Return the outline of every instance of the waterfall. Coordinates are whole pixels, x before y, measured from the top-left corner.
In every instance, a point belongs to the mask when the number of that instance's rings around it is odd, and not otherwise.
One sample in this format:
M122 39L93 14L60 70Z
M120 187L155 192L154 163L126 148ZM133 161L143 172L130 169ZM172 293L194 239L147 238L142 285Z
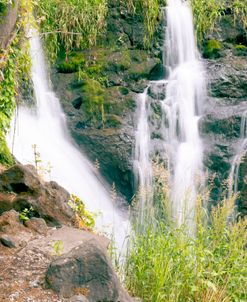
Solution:
M172 216L179 226L185 223L193 227L196 198L199 187L203 184L203 167L202 163L203 155L202 143L199 134L198 124L202 110L202 105L206 95L206 88L204 74L204 69L200 61L195 39L193 27L193 19L191 9L187 2L180 0L168 0L166 9L167 15L166 40L164 55L164 60L168 75L166 80L155 81L150 83L152 87L153 91L160 91L160 87L164 86L163 90L166 90L165 97L159 100L161 105L163 118L161 130L163 137L163 149L166 155L162 157L167 159L167 166L170 176L170 183L172 206ZM148 119L147 102L148 98L146 89L144 93L139 95L137 110L139 118L136 136L135 165L137 168L139 184L142 190L146 190L152 183L152 174L150 154L151 149L150 140L150 132L148 124ZM151 194L147 196L143 195L140 202L142 208L150 203Z
M233 159L231 167L231 169L229 177L229 196L233 193L237 193L238 191L238 184L239 170L242 158L243 158L247 150L247 111L245 111L242 116L241 118L240 131L240 139L239 143L237 147L236 154Z
M49 87L48 75L40 38L37 35L30 40L30 51L32 62L32 78L36 102L35 108L29 108L22 105L18 105L16 125L14 127L14 122L8 138L9 147L13 149L14 156L23 164L34 164L34 151L31 145L36 145L37 150L40 154L40 158L44 166L51 164L50 178L57 182L71 193L75 194L85 202L87 209L94 212L101 212L96 219L96 226L101 232L105 232L114 236L118 250L121 251L124 243L128 226L128 221L124 214L113 202L107 186L98 175L97 170L77 148L70 137L66 124L66 120L58 99L55 94Z
M180 0L168 0L167 13L166 48L166 61L167 69L169 73L166 91L166 97L162 105L165 123L165 144L171 168L171 198L173 203L172 208L173 216L179 226L184 223L189 225L193 225L195 207L197 190L202 182L202 160L203 154L202 145L199 134L198 123L202 109L202 104L205 97L205 85L204 70L202 65L198 58L198 54L193 27L193 18L191 9L187 2Z
M150 133L148 121L148 102L147 104L148 95L147 93L148 89L147 87L144 92L138 95L137 100L137 108L136 112L137 124L137 128L135 136L135 147L134 168L136 176L137 183L136 187L138 191L139 205L138 213L139 215L139 222L141 225L144 220L146 213L151 210L152 206L152 166L150 160Z

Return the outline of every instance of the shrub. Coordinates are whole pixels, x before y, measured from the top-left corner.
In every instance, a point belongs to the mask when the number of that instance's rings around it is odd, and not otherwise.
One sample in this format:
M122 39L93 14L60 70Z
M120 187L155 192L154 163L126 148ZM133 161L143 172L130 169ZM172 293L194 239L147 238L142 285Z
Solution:
M189 235L188 228L185 226L178 228L161 221L153 227L152 221L146 221L146 229L145 234L134 234L130 243L125 269L126 275L126 286L133 295L141 297L145 301L152 302L171 301L196 301L200 302L213 301L239 301L246 301L247 297L247 283L246 268L247 258L246 243L247 235L246 230L247 224L247 220L229 221L229 216L233 209L234 198L230 198L221 205L214 208L208 218L201 207L198 208L197 225L197 231L195 236Z
M235 55L240 56L246 56L247 54L247 47L245 45L239 44L234 46L234 51Z
M213 40L208 40L204 46L204 50L203 53L204 57L209 58L214 58L212 59L218 58L220 57L221 43L219 41L212 39Z

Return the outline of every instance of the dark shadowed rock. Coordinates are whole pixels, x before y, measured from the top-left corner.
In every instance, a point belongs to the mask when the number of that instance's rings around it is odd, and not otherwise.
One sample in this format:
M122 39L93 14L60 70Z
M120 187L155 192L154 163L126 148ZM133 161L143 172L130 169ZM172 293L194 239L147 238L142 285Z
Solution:
M1 237L0 235L0 243L1 243L5 246L9 248L16 248L16 244L15 243L10 237L6 235L2 235Z
M84 241L83 244L73 249L68 253L60 257L52 262L49 267L46 274L46 281L49 287L63 296L68 297L73 296L76 291L83 290L88 292L87 298L90 302L103 301L110 301L117 302L120 296L125 296L121 294L122 290L119 282L113 270L110 262L104 250L96 240L90 239L91 240ZM121 302L131 301L127 293L126 298L121 300Z
M69 193L55 182L43 182L39 177L33 166L25 166L18 164L0 174L0 191L4 192L4 194L0 196L0 214L7 210L14 209L20 212L27 208L29 210L32 206L32 211L29 212L31 216L43 218L49 225L57 225L64 224L70 225L74 217L74 215L68 204L69 197ZM15 194L15 197L10 198L10 197L7 193Z

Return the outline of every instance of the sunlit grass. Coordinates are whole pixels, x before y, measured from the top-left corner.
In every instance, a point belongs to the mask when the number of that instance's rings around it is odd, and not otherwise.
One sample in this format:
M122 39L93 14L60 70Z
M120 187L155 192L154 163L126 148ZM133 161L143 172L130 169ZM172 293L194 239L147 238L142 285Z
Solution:
M195 222L195 231L191 232L186 224L178 228L169 218L171 213L166 209L169 203L167 181L167 175L156 167L156 177L155 202L158 209L153 217L146 217L141 233L139 228L134 228L129 243L125 266L125 280L126 286L132 295L140 297L145 301L154 302L180 302L195 301L202 302L247 301L247 219L233 220L235 209L235 195L225 199L217 206L212 208L210 212L202 206L205 202L205 196L198 195Z

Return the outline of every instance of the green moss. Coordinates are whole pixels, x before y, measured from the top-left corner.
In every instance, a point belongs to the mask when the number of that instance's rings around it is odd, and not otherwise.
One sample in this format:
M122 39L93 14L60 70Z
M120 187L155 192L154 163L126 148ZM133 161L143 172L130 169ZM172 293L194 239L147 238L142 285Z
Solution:
M120 116L112 114L109 114L105 115L105 127L108 128L117 128L121 126L122 124L122 118Z
M121 94L124 95L128 95L129 93L129 92L128 88L124 87L120 87L118 88Z
M82 54L78 53L72 53L71 55L61 61L57 64L57 68L60 73L72 73L76 72L85 65L85 60Z
M97 109L101 108L101 107L104 103L105 94L105 90L99 82L95 80L89 79L87 79L82 87L82 89L83 101L86 106L87 111L91 113L92 113Z
M220 57L220 51L222 47L221 43L218 41L214 39L210 40L208 40L204 46L203 54L205 56L203 57L215 59Z
M246 56L247 54L247 47L245 45L239 44L234 46L234 51L235 55L240 56Z

